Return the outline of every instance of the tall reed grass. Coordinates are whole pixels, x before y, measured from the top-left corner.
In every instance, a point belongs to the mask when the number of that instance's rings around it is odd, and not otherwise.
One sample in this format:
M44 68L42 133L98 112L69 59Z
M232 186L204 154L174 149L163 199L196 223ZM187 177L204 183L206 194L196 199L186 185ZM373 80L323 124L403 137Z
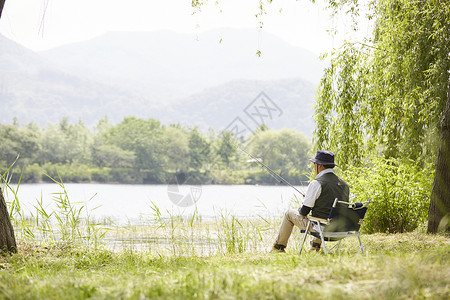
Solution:
M51 194L51 201L54 207L44 206L44 201L42 192L30 212L30 216L27 216L18 196L22 176L20 176L17 185L14 187L10 184L12 164L1 177L1 185L4 192L11 220L16 232L22 240L29 241L52 244L75 244L98 247L107 231L107 228L96 222L92 219L90 210L84 205L80 203L74 203L70 201L68 192L61 178L57 180L47 175L59 188L58 192Z
M144 251L158 255L185 256L207 256L219 254L228 254L257 253L268 252L278 231L280 217L276 216L266 208L267 213L251 217L239 217L226 210L215 210L214 216L207 218L201 216L196 208L188 214L183 208L175 207L162 211L155 203L150 201L149 206L150 213L142 224L117 225L112 221L107 219L100 222L92 217L92 210L88 210L86 203L76 203L71 201L67 190L61 178L55 179L47 175L50 180L58 187L58 191L50 195L51 199L50 204L42 193L36 200L30 216L25 213L18 196L20 182L14 187L9 184L7 173L1 183L6 187L10 216L21 240L58 245L73 245L96 248L102 247L116 251ZM297 249L300 237L296 230L290 244L290 248ZM293 206L298 206L300 199L294 198L290 201ZM94 194L88 201L93 200Z

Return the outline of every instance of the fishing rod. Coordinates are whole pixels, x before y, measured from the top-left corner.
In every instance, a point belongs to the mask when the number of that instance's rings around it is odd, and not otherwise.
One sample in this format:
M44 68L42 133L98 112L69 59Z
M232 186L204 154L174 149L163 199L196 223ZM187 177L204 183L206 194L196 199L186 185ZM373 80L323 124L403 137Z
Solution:
M237 148L246 154L259 164L261 167L265 168L268 172L274 179L279 180L283 182L294 189L304 197L306 196L281 176L271 169L266 165L259 159L255 157L243 149L236 145Z

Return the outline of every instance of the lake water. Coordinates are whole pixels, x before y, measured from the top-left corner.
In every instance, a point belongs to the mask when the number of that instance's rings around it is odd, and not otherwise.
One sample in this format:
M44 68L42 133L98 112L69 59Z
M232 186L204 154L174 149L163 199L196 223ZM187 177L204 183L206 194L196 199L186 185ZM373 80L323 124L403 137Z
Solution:
M173 215L190 216L197 210L198 214L204 218L208 218L223 215L230 215L242 217L259 216L279 216L288 208L293 206L292 200L296 197L302 199L295 190L287 186L218 185L187 186L153 185L92 184L64 184L70 201L79 206L85 205L91 216L97 220L108 218L119 224L137 224L150 220L154 214L152 207L157 207L163 216ZM63 191L57 184L22 184L19 188L18 197L22 208L27 216L36 211L35 207L40 198L48 211L53 210L56 206L53 200L54 194ZM11 192L5 192L7 201L12 199ZM300 191L304 192L306 187L297 187Z

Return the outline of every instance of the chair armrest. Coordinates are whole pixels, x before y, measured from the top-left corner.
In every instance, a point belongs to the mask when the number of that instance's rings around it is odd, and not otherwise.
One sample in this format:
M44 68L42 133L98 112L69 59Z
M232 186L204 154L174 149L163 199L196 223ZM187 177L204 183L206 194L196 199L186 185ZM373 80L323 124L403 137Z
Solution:
M355 208L355 204L357 203L346 202L344 201L340 201L336 198L333 204L333 207L336 207L337 202L338 203L346 205L348 205L350 209L350 207ZM360 202L362 208L364 206L368 206L368 204L372 201L370 198L369 200L364 202Z
M307 216L308 219L314 221L327 225L325 224L328 224L328 220L326 219L319 218L310 216Z

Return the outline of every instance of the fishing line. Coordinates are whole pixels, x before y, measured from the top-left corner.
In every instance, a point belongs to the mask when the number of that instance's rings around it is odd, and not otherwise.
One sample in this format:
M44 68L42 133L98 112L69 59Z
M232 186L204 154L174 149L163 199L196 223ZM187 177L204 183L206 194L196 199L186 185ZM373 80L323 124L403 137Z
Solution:
M281 181L294 189L304 197L306 196L295 187L282 177L266 165L259 159L255 157L243 149L236 145L236 149L237 148L246 154L259 164L262 167L266 169L271 176L277 180Z

